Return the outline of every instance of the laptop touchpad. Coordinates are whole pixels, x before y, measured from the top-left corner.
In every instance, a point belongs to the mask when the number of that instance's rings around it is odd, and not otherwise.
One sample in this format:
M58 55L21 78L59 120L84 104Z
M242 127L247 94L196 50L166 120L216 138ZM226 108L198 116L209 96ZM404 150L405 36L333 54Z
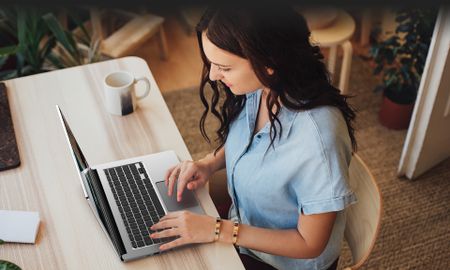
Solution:
M182 198L181 202L177 202L176 197L177 199L176 190L176 186L174 187L174 191L171 197L167 195L168 190L166 186L164 181L161 181L156 183L157 187L162 198L168 211L172 212L173 211L177 211L185 209L190 210L192 209L186 209L187 208L195 208L199 207L199 205L197 201L193 192L193 191L186 189L183 191Z

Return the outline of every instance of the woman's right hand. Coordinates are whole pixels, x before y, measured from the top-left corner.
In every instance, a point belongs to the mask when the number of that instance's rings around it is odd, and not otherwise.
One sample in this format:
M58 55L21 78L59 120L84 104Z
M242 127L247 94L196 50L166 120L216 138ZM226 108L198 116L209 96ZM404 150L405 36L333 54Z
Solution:
M194 190L205 185L213 172L209 163L205 160L200 160L196 161L184 161L168 169L165 176L165 183L168 188L168 195L172 197L174 186L177 181L177 201L180 202L182 198L182 194L185 188L190 190Z

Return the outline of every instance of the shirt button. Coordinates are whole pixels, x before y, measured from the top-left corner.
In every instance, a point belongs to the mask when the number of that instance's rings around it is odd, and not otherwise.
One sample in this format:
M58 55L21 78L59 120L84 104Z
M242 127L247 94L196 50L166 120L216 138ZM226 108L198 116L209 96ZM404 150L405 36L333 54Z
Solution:
M259 135L255 136L259 139L261 138L261 135Z

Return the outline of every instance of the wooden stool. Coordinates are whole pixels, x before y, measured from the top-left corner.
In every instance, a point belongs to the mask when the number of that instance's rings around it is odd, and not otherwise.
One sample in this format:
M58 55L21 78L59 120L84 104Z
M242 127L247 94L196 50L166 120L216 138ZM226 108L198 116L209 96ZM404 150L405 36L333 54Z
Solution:
M344 95L348 92L349 79L351 67L353 49L350 40L355 30L355 23L353 19L349 14L342 10L339 10L336 18L331 25L324 28L311 30L311 38L313 42L317 42L320 46L330 48L328 63L328 68L331 74L334 75L335 65L336 63L337 47L341 46L343 50L343 57L339 84L339 88Z

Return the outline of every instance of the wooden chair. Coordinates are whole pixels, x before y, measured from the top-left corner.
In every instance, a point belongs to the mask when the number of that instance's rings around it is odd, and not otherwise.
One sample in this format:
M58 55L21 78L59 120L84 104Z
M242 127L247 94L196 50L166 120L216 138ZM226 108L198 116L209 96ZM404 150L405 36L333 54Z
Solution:
M208 187L210 195L218 211L219 215L223 218L227 218L229 208L231 204L231 199L229 196L227 186L227 179L226 170L222 169L214 173L208 183Z
M104 28L102 24L102 16L113 16L110 14L101 14L107 12L98 9L92 8L90 12L91 19L94 36L100 40L100 51L104 54L114 58L116 58L128 55L148 40L154 36L156 36L158 40L158 44L160 48L160 57L165 60L168 58L168 52L167 43L163 27L164 18L149 13L137 14L118 10L114 10L115 14L128 17L129 21L109 36L105 36L104 32Z
M347 215L346 226L344 236L351 250L353 261L353 265L346 267L345 270L350 270L359 269L367 260L373 248L380 229L382 206L382 200L380 191L374 178L367 166L357 154L354 154L349 169L350 179L349 181L350 187L356 194L358 201L354 204L347 208ZM222 205L229 205L230 201L227 193L226 174L225 170L220 170L214 174L209 182L209 188L211 196L219 211L223 209Z
M359 269L367 260L373 248L380 229L382 206L382 202L381 193L375 179L366 165L358 155L354 153L350 166L350 187L356 194L358 202L350 206L347 210L347 215L346 226L344 235L352 253L353 265L345 268L347 270Z

